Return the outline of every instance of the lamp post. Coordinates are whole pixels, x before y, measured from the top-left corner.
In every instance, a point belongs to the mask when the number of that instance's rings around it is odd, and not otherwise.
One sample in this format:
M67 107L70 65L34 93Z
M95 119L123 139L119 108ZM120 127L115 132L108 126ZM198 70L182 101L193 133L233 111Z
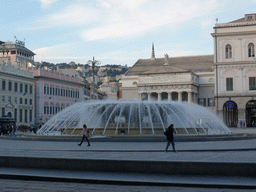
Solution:
M95 82L95 65L100 65L101 62L99 60L95 60L93 56L93 60L90 60L86 63L90 65L91 64L92 65L93 75L93 85L92 96L92 98L94 94Z

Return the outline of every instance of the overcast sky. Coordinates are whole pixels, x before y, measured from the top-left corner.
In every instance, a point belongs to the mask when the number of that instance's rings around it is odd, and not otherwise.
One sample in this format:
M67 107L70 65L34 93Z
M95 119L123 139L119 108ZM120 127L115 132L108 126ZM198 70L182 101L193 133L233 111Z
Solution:
M25 41L26 47L36 53L35 61L45 61L53 63L69 62L74 61L74 62L84 64L94 56L96 60L100 60L102 65L109 64L118 64L131 66L140 58L145 59L151 57L152 42L154 42L156 58L163 57L166 52L170 57L177 56L202 55L213 54L213 37L210 35L218 17L218 23L226 23L244 17L244 14L252 13L256 13L256 0L146 0L0 0L1 15L0 20L0 40L5 41L14 41L14 35L18 40Z

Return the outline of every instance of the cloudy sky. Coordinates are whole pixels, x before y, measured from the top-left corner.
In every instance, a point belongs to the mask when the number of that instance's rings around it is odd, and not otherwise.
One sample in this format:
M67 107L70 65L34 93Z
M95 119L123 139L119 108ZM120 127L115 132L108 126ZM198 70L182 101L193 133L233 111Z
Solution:
M74 61L74 62L84 64L94 56L96 60L100 60L102 65L109 64L118 64L131 66L140 58L150 58L151 54L152 42L154 42L156 57L163 57L166 52L170 57L177 56L200 55L213 54L213 37L210 35L218 17L218 23L226 23L244 17L244 14L255 13L256 0L144 0L0 0L1 15L0 20L0 41L14 41L14 35L19 40L25 41L26 47L36 53L35 61L45 61L53 63L69 62Z

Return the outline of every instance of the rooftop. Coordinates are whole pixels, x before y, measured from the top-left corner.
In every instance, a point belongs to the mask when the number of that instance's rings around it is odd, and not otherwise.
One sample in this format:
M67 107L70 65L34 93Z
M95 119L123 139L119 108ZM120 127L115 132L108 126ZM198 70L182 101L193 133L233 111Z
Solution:
M139 59L133 66L126 74L126 76L133 76L141 74L160 73L184 72L192 71L195 72L211 72L212 70L212 66L214 63L214 55L205 55L201 56L191 56L173 57L169 57L168 60L168 65L166 65L166 58L146 59Z

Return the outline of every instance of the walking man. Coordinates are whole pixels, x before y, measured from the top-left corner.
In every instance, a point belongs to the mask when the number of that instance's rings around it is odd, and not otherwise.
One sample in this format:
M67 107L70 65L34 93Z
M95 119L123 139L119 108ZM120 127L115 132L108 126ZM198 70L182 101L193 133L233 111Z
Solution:
M85 123L83 126L83 133L82 131L83 135L82 139L80 143L80 144L77 145L81 146L84 140L85 137L86 139L86 140L88 143L87 147L88 146L90 146L90 143L88 138L89 136L89 132L86 125Z
M175 150L174 135L173 137L174 126L175 125L171 124L164 133L166 135L167 139L167 143L166 150L165 149L166 153L168 150L169 145L170 147L170 143L172 143L173 151L173 152L177 152Z

